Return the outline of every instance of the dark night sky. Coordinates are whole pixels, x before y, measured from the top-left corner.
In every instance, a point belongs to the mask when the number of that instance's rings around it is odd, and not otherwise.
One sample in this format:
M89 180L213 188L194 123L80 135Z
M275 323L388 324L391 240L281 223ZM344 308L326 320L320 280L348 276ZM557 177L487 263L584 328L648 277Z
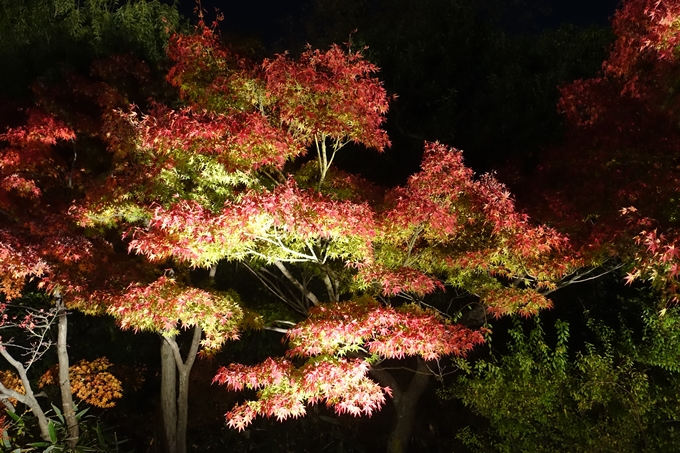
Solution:
M608 25L610 16L612 16L620 2L619 0L553 0L546 2L553 11L551 25L558 24L562 22L570 22L580 26L599 25Z
M304 4L312 0L211 0L202 0L202 6L211 16L217 7L226 16L221 28L226 31L231 30L241 34L254 35L262 37L267 41L275 40L280 37L276 33L280 33L278 24L286 15L297 16ZM544 0L543 4L552 9L552 14L542 20L539 26L547 28L555 27L564 22L568 22L585 27L591 25L607 25L620 0ZM187 17L192 17L195 4L194 0L179 0L180 11Z
M297 16L302 7L309 0L281 0L277 1L267 0L201 0L202 8L207 11L208 19L213 19L216 7L224 16L224 20L221 25L223 31L234 31L241 34L261 36L267 41L276 40L280 22L284 18L289 15ZM192 0L179 0L179 11L187 17L193 18L196 3Z

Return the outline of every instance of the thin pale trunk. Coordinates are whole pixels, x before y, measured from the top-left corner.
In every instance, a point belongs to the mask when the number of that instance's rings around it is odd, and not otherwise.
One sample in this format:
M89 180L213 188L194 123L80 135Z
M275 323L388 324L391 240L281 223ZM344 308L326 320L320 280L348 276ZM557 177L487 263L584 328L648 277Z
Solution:
M418 368L407 389L403 392L394 378L394 377L385 370L379 367L373 368L370 373L382 384L389 386L393 392L393 401L396 413L396 417L395 424L388 438L387 453L407 453L415 421L417 405L419 400L427 386L431 373L426 364L422 359L418 358Z
M46 441L50 441L48 426L48 420L44 413L35 396L23 365L11 356L5 347L0 345L0 354L17 370L25 390L25 394L18 393L14 390L7 388L0 382L0 394L9 398L13 398L29 407L38 420L40 430L42 439Z
M186 359L183 363L178 349L173 349L179 373L179 393L177 401L178 420L177 429L177 435L178 453L186 453L186 437L188 417L189 376L198 351L202 334L202 330L199 326L195 326L191 345Z
M174 337L163 337L162 356L162 393L161 397L165 435L169 453L186 453L186 441L188 418L189 377L199 348L202 332L201 326L195 326L192 340L186 360L182 359L179 347Z
M199 325L195 325L191 344L188 352L186 361L182 359L181 352L177 343L175 336L163 336L161 348L161 406L164 429L165 442L168 453L187 453L186 442L188 418L189 377L200 345L202 330ZM213 265L209 272L210 286L214 285L214 281L217 270L217 265Z
M62 411L66 424L67 436L66 443L71 449L76 447L79 437L79 428L75 406L73 399L69 374L69 359L67 347L67 312L62 300L59 296L57 299L58 319L58 332L57 349L59 368L59 382L62 404Z
M170 342L175 342L174 337L163 337L161 348L161 407L164 431L164 439L167 453L178 453L177 446L177 434L176 430L177 424L177 408L176 404L177 388L177 371L174 356Z
M325 135L322 135L321 139L315 135L315 143L317 152L317 156L320 174L319 181L317 186L317 190L320 191L324 181L329 167L326 150Z
M317 190L320 191L337 152L348 142L341 143L337 142L333 142L333 148L329 159L326 141L327 136L323 133L321 137L315 136L315 142L320 173L320 178L317 186Z

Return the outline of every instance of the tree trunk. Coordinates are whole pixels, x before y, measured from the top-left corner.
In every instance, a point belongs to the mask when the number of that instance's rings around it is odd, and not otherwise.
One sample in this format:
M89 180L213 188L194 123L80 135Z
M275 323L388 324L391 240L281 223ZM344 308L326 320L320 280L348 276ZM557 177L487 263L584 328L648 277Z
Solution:
M178 425L177 429L178 435L178 453L186 453L186 437L188 417L188 404L189 382L189 376L198 351L202 334L202 330L199 326L195 326L191 345L186 359L183 363L179 354L179 348L175 349L175 359L180 361L177 364L179 375L179 394L177 402L178 412Z
M395 378L387 371L379 367L375 367L371 369L371 374L383 385L388 386L392 389L394 406L396 411L396 419L395 424L388 438L387 449L387 453L407 453L415 421L417 405L419 400L427 386L431 373L426 365L425 361L418 357L418 368L410 383L406 391L402 391Z
M164 431L164 439L167 453L178 453L177 446L177 408L176 404L177 390L177 371L174 356L170 342L175 342L174 337L167 337L163 336L161 347L161 408Z
M61 297L57 297L56 302L58 313L58 333L57 348L59 368L59 382L62 404L62 412L66 423L67 437L66 442L69 448L75 448L79 438L79 428L71 388L69 373L69 358L67 348L67 312Z
M183 360L175 337L164 336L161 350L162 364L161 405L163 416L165 439L168 453L186 453L186 440L188 417L189 376L197 354L202 334L201 326L195 326L191 344L187 355L187 359ZM179 379L179 389L176 383Z
M49 442L50 438L48 428L48 420L36 398L32 390L31 383L27 376L25 367L18 361L12 357L5 347L0 344L0 354L17 370L25 390L24 395L14 390L7 388L0 382L0 392L4 397L13 398L29 407L38 420L39 427L42 439ZM2 402L10 409L7 402ZM14 413L13 407L11 409Z

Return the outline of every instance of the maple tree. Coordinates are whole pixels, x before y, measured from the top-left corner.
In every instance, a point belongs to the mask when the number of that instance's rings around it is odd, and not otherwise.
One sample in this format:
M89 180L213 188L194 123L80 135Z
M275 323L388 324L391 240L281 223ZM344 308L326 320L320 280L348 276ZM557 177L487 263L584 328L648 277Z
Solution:
M139 265L132 266L116 255L113 244L101 236L93 235L79 227L69 212L73 207L72 203L97 176L95 149L89 148L86 137L96 134L99 120L90 113L84 114L77 103L94 104L103 112L125 99L124 95L105 80L118 72L133 69L144 70L126 58L113 58L100 63L95 72L100 80L85 80L74 74L70 82L81 84L75 90L67 85L58 86L47 95L47 87L38 83L35 92L42 95L43 107L28 108L24 124L10 128L0 136L4 146L0 152L1 212L3 216L1 249L5 258L1 265L4 296L9 299L17 298L30 278L37 280L37 287L51 294L59 312L57 349L58 353L62 407L68 433L67 443L72 447L78 442L78 423L71 394L66 338L68 309L77 308L85 293L98 286L109 284L111 278L125 284L139 277ZM64 117L71 121L73 128L47 110L58 104ZM65 103L60 97L67 93L75 106ZM82 308L94 311L94 307L81 304ZM93 102L94 93L101 97Z
M127 233L130 249L157 263L172 258L200 267L210 267L222 259L256 259L263 265L272 264L316 306L321 301L295 277L288 267L291 263L312 263L322 269L330 300L338 300L340 293L337 277L327 264L334 262L360 264L372 259L373 213L368 205L322 195L300 187L291 179L277 175L286 159L299 155L312 140L317 147L317 188L324 186L334 154L325 154L324 144L327 139L336 153L343 140L366 140L369 146L381 147L387 144L384 134L366 132L368 128L378 128L385 106L379 103L373 109L379 118L368 123L358 121L355 104L376 105L376 99L385 104L385 92L372 78L364 86L360 83L370 74L358 55L342 56L338 48L332 48L324 58L337 65L343 63L350 68L349 77L360 89L343 82L342 67L319 70L309 61L312 51L300 58L318 82L305 90L345 96L348 110L322 111L323 122L316 123L312 116L306 125L291 115L287 90L267 91L268 84L258 85L258 79L244 83L255 71L220 47L209 29L200 27L194 35L174 37L170 52L176 62L168 77L190 104L178 113L157 105L147 116L134 111L112 118L110 148L114 153L114 166L119 154L121 166L109 180L113 185L91 197L80 214L83 225L114 224L147 218L143 226L132 226ZM263 71L271 85L277 72L286 74L301 67L282 56ZM298 99L303 108L320 109L330 100ZM298 86L301 82L287 76L277 83ZM131 309L129 301L119 303L121 312ZM368 114L366 109L357 111L364 122ZM300 304L297 309L304 313L310 306ZM258 123L255 135L251 126ZM119 302L106 302L111 307Z
M677 224L678 179L677 76L678 24L680 20L680 4L676 1L631 1L623 2L612 20L616 40L598 78L579 80L562 87L559 108L565 115L567 130L566 142L548 151L532 178L532 195L524 195L524 204L540 218L568 233L581 253L610 268L626 266L626 284L635 284L635 292L620 288L596 295L608 309L603 319L588 325L596 328L598 342L577 353L575 362L561 354L565 345L561 339L553 357L538 349L546 345L540 335L532 333L530 348L520 334L513 338L520 347L504 357L502 367L484 363L456 390L471 406L488 417L499 435L508 443L512 437L534 438L523 429L535 423L530 429L543 430L547 416L562 419L555 442L563 444L565 435L575 436L587 451L600 442L618 442L618 450L667 449L673 442L674 432L663 429L658 432L659 420L676 419L674 397L659 397L674 387L665 385L665 379L675 382L677 375L674 341L677 336L678 247ZM581 410L592 407L593 401L602 401L592 426L622 434L591 437L583 436ZM520 429L497 416L504 411L518 411L529 415ZM522 408L525 398L504 399L518 390L539 397L538 403ZM560 388L595 388L605 382L617 382L616 387L565 393ZM637 407L634 421L628 418L629 411L618 412L627 404ZM548 443L534 442L526 448L540 450ZM591 379L590 373L598 373L592 384L584 385L579 381ZM568 401L551 408L555 396ZM611 293L623 295L611 305ZM489 397L485 392L499 392L499 398ZM536 181L546 190L535 191ZM526 379L537 379L527 387ZM547 373L544 383L540 373ZM577 417L575 426L569 419ZM565 410L570 403L575 409ZM614 327L602 327L613 322Z
M136 221L146 217L149 224L128 230L131 248L156 262L172 256L196 266L209 267L221 259L241 259L249 254L282 266L281 262L310 261L318 262L363 253L354 249L370 231L370 226L350 234L368 215L364 207L331 200L300 188L281 173L284 162L301 154L312 141L318 144L322 162L326 140L337 151L346 140L365 140L369 146L384 147L388 142L380 137L379 120L386 108L385 92L370 74L374 69L357 55L345 55L336 47L311 59L311 52L296 63L284 56L264 64L265 70L261 71L224 49L209 28L201 25L195 34L174 37L169 52L175 63L167 79L179 88L188 105L179 112L158 106L145 116L133 111L111 120L110 147L114 154L115 178L109 178L112 186L89 197L90 202L82 215L83 224L114 224L120 220ZM306 123L290 112L293 87L298 87L308 98L298 100L304 108L322 110L322 120L307 113ZM299 73L304 65L309 66L306 73L315 83L300 87ZM317 242L332 238L323 248L319 257L313 249ZM326 154L326 164L321 164L319 184L327 172L323 167L333 160ZM341 99L345 100L329 111L329 105ZM133 172L129 164L131 158L137 164ZM346 211L344 220L337 217Z
M677 50L680 38L675 27L680 19L680 2L626 2L617 14L614 24L618 39L610 57L604 64L605 73L616 79L621 90L619 98L632 105L628 115L637 114L631 125L637 129L649 128L635 143L645 153L642 170L647 170L648 174L636 174L638 185L629 204L622 206L621 213L630 225L630 229L637 228L635 241L638 246L633 257L635 266L627 275L628 284L639 278L647 279L653 288L659 291L663 302L675 303L678 299L678 269L677 196L678 192L677 153L678 134L677 121L678 99L674 89L678 71Z
M415 303L396 310L369 300L320 305L311 309L307 320L288 331L289 357L311 357L303 367L295 367L290 360L270 360L252 367L233 364L220 370L215 380L233 390L244 388L259 389L257 401L244 403L226 415L229 425L243 430L256 415L274 416L280 419L304 415L304 404L324 401L339 413L370 414L384 403L384 392L393 392L398 420L388 442L389 451L404 451L408 442L417 400L433 372L426 363L450 355L461 356L484 339L482 333L451 323L436 312L423 311L419 306L426 295L452 287L468 294L496 318L513 312L528 316L552 305L546 295L562 286L580 281L585 263L570 247L567 238L550 228L532 225L527 216L516 211L510 193L490 175L475 179L472 171L463 164L461 152L436 143L427 144L421 171L411 177L407 185L391 191L373 214L377 221L363 224L372 228L363 260L346 262L354 272L352 291L389 297L407 298ZM401 389L394 378L379 365L384 359L419 357L417 372L408 389ZM336 380L342 370L354 377L350 385L363 389L350 397ZM384 387L369 385L368 373Z
M273 267L302 294L304 302L290 305L311 318L300 326L316 333L317 309L332 317L357 305L347 302L327 306L294 272L302 266L311 266L325 285L328 300L338 302L347 291L389 296L403 295L416 300L448 285L470 292L496 316L517 312L527 316L551 305L545 295L564 284L577 282L585 262L570 250L566 238L548 227L533 226L526 215L517 212L508 190L488 174L476 180L462 162L461 153L438 144L428 144L422 171L411 178L407 186L392 191L383 202L369 204L368 196L356 192L359 180L330 170L335 154L347 140L382 150L389 143L380 126L387 107L385 90L371 74L376 70L357 54L346 54L336 46L325 52L308 50L296 61L283 54L257 67L220 45L213 30L200 23L194 34L173 36L169 52L174 64L167 76L186 104L179 111L157 104L144 114L135 107L107 117L106 137L114 168L101 190L92 190L75 212L84 227L123 227L130 251L145 256L150 263L176 262L214 270L219 260L239 260L259 269L262 283ZM216 379L238 389L235 376L246 376L272 399L243 406L243 413L233 416L232 426L242 427L257 413L282 417L302 415L303 403L325 399L341 411L370 413L382 403L382 389L367 378L369 370L380 380L389 380L379 368L359 359L342 357L348 348L380 344L372 335L398 338L428 334L404 350L385 339L382 348L370 352L383 359L420 355L427 378L426 361L463 353L482 340L481 335L419 311L417 305L402 312L371 304L367 319L347 311L351 323L367 322L367 333L348 346L338 345L300 371L286 361L270 361L254 369L233 367L234 376L223 370ZM160 280L148 286L131 286L118 292L89 294L84 299L97 300L127 326L160 330L170 339L177 319L193 327L208 321L217 304L205 305L200 318L192 318L182 303L174 313L162 301L173 303L182 298L176 291L162 296L157 293L164 284ZM309 145L317 149L316 163L303 166L299 174L286 174L284 163L303 155ZM389 442L391 451L402 451L409 436L408 421ZM197 327L187 362L175 361L177 367L188 372L202 331ZM352 379L344 389L332 388L334 379L345 370ZM342 329L342 323L324 326L323 335L333 337L332 329ZM216 339L236 335L228 330L217 332ZM429 349L440 335L442 343L437 350ZM291 354L315 355L319 352L300 350ZM413 406L402 406L401 413L412 413ZM157 320L154 310L171 316ZM431 330L417 329L430 322ZM425 380L414 386L423 391ZM176 448L184 448L181 435ZM348 400L337 400L340 391ZM354 388L362 397L347 392ZM279 386L287 379L291 387Z
M649 234L653 231L652 222L662 230L673 227L677 222L677 182L676 147L678 142L677 117L677 97L673 90L678 68L674 51L677 39L674 25L678 19L678 1L625 1L612 20L616 39L609 56L603 64L601 76L571 83L561 87L561 99L558 107L565 117L567 129L566 142L547 152L535 176L544 189L537 197L527 197L526 205L540 218L548 220L563 231L568 231L581 250L592 255L600 254L600 261L605 263L613 253L626 260L633 259L636 252L632 246L632 239L643 229Z
M333 143L335 153L345 140L369 140L386 108L385 92L370 74L373 69L357 55L346 55L336 49L299 64L309 66L316 81L304 89L321 99L305 101L312 110L338 100L337 93L344 94L348 110L328 110L322 123L294 123L290 108L283 100L292 93L276 92L267 85L300 84L300 79L266 82L265 72L235 56L220 45L213 31L201 23L193 34L173 36L168 51L174 63L166 79L177 88L186 105L177 111L156 103L144 114L135 106L105 113L102 134L112 157L111 170L104 184L89 186L84 198L70 210L83 228L122 228L130 250L145 255L151 268L175 259L174 271L182 271L185 262L194 267L211 268L213 276L218 260L251 257L276 264L292 282L296 281L283 263L306 261L317 263L362 254L354 249L366 233L352 231L366 219L366 208L331 200L287 182L281 171L285 162L303 153L311 140ZM72 291L73 305L87 312L107 311L119 319L124 327L155 330L164 333L162 394L166 439L170 451L184 451L186 445L188 378L203 333L205 350L215 350L228 338L235 338L240 314L234 295L180 287L161 276L155 283L141 274L139 283L116 274L86 289ZM194 336L186 360L182 358L175 337L178 325L194 328ZM297 63L280 56L267 74L272 78L285 76L286 67L295 68ZM174 373L179 372L179 399L175 402ZM385 146L385 138L370 145ZM328 243L315 250L322 240Z
M72 398L69 360L66 343L68 310L78 294L95 286L107 263L116 263L113 244L80 228L69 213L73 200L79 199L86 187L102 170L96 142L102 113L118 105L128 105L125 83L132 79L142 80L149 77L149 69L129 55L105 58L92 65L92 73L84 75L94 58L108 52L105 48L114 30L122 27L135 32L117 43L121 51L130 43L127 38L135 39L146 21L169 15L164 28L171 29L177 17L170 14L171 10L141 2L131 3L122 8L112 8L99 2L88 2L79 9L77 3L65 1L47 2L36 1L13 5L3 1L3 58L18 61L17 74L30 65L18 55L34 55L43 51L51 57L31 67L31 75L19 85L11 82L2 87L14 92L4 94L24 96L3 104L13 114L2 116L2 131L0 138L0 290L7 301L18 298L26 288L50 293L56 311L57 339L55 343L59 365L59 383L68 447L75 448L79 438L79 427ZM80 40L98 27L97 37L79 48L85 52L78 55L56 49L49 35L62 36L68 42ZM47 422L41 415L41 406L27 396L23 398L38 418L42 437L47 440ZM147 34L145 53L153 61L153 48L165 31ZM43 63L61 57L62 70L57 74ZM24 13L46 21L38 32L35 27L38 21L26 25ZM40 15L51 8L69 19L62 22L54 14ZM6 357L20 374L25 366ZM131 12L139 13L133 19L120 16ZM25 95L26 87L31 83L32 96ZM27 42L32 52L21 49ZM43 34L48 36L47 42L42 41ZM119 24L111 27L113 20Z
M421 169L403 186L386 192L332 167L338 152L350 141L382 152L389 144L383 125L389 98L364 56L334 46L326 51L307 49L296 59L284 54L255 65L222 45L216 32L201 22L193 33L173 35L168 50L172 65L166 78L181 100L172 93L156 96L156 101L132 105L121 81L147 89L151 77L145 66L133 58L117 57L92 65L92 79L75 75L64 86L35 85L43 108L29 111L25 126L14 126L1 136L0 207L4 221L0 227L0 286L9 299L18 296L31 276L65 308L113 315L123 328L161 332L162 402L166 444L169 451L186 451L189 375L198 352L212 354L237 335L244 316L237 294L213 289L216 268L222 260L243 262L273 294L307 318L287 331L288 356L252 366L234 364L221 368L214 380L233 390L258 389L258 399L237 406L227 415L229 425L243 430L255 416L296 417L305 414L305 405L324 402L339 413L372 414L392 395L398 421L389 442L389 451L402 451L407 447L417 400L438 362L448 356L461 356L483 340L483 333L455 323L430 305L430 297L450 291L460 292L495 317L516 313L529 317L552 305L547 295L565 285L590 279L603 258L573 248L565 235L533 221L516 209L511 192L491 175L476 176L463 163L461 151L427 142ZM403 390L381 363L411 357L418 368L408 388ZM97 113L84 115L76 107L58 108L71 95ZM83 165L80 144L85 137L99 142ZM176 337L189 327L194 331L184 358ZM197 284L193 268L211 269L208 284ZM673 248L662 245L666 263L674 260ZM58 368L68 378L68 363Z
M72 229L70 222L59 216L59 210L66 211L68 204L53 195L61 189L63 170L57 163L63 161L55 149L58 141L72 140L76 137L72 130L53 116L38 110L31 110L25 126L11 129L0 136L0 140L8 144L0 151L2 196L0 203L4 220L2 229L4 253L10 254L0 265L3 277L3 292L6 299L16 298L23 288L27 277L41 277L40 286L46 286L54 295L58 320L58 356L63 369L68 370L69 366L66 350L66 310L59 293L58 284L68 268L81 266L92 249L92 243ZM67 375L60 378L63 411L67 421L71 446L75 446L78 438L78 425L76 421L69 380ZM47 437L47 422L36 400L30 395L24 400L38 417L43 438ZM5 357L20 374L25 388L29 388L24 366L8 353ZM44 221L52 221L52 228L46 229L41 227Z
M679 141L677 122L678 98L675 89L679 65L677 60L678 36L676 28L680 15L680 3L673 1L660 2L634 0L624 2L613 18L613 30L617 38L598 78L576 81L561 88L560 112L564 112L567 128L567 142L547 153L536 175L545 188L540 197L527 197L527 205L540 218L548 220L570 235L582 252L608 267L627 265L627 283L643 278L659 291L665 303L677 300L678 280L677 248L678 198L677 148Z

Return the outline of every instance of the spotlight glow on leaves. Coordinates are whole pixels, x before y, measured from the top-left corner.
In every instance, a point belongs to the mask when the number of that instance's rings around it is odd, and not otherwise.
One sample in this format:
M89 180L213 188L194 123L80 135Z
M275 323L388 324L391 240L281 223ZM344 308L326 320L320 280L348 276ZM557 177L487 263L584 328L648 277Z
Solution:
M437 360L446 355L463 356L476 345L483 342L483 332L470 330L460 325L449 324L434 314L414 306L409 306L398 309L383 306L369 298L330 304L312 308L307 319L288 332L287 336L290 346L287 356L309 359L300 369L287 359L270 359L253 367L235 364L220 368L213 381L226 386L229 390L238 391L245 389L259 390L257 400L240 404L226 414L228 425L243 431L256 416L275 417L280 420L299 417L306 413L305 405L324 402L338 414L371 415L385 403L385 394L392 395L388 387L382 388L367 376L371 365L366 359L346 357L362 352L386 358L401 358L418 355L427 360Z
M103 408L110 408L115 406L115 400L122 398L122 384L114 375L107 371L112 365L104 356L91 362L86 360L81 360L77 363L69 367L69 376L71 383L71 391L75 396L91 405ZM39 389L49 385L54 385L58 380L58 364L46 372L39 380Z
M378 233L374 239L375 257L372 263L358 266L358 279L365 285L377 284L385 295L394 296L401 292L422 296L444 288L444 283L477 295L495 317L516 312L529 316L551 305L540 292L552 288L563 277L584 264L571 248L567 237L546 226L533 224L527 215L517 211L509 191L490 174L475 179L472 170L464 165L461 152L437 143L427 143L421 171L412 176L405 187L398 188L388 195L387 209L379 214ZM522 288L507 288L507 280L522 281Z

